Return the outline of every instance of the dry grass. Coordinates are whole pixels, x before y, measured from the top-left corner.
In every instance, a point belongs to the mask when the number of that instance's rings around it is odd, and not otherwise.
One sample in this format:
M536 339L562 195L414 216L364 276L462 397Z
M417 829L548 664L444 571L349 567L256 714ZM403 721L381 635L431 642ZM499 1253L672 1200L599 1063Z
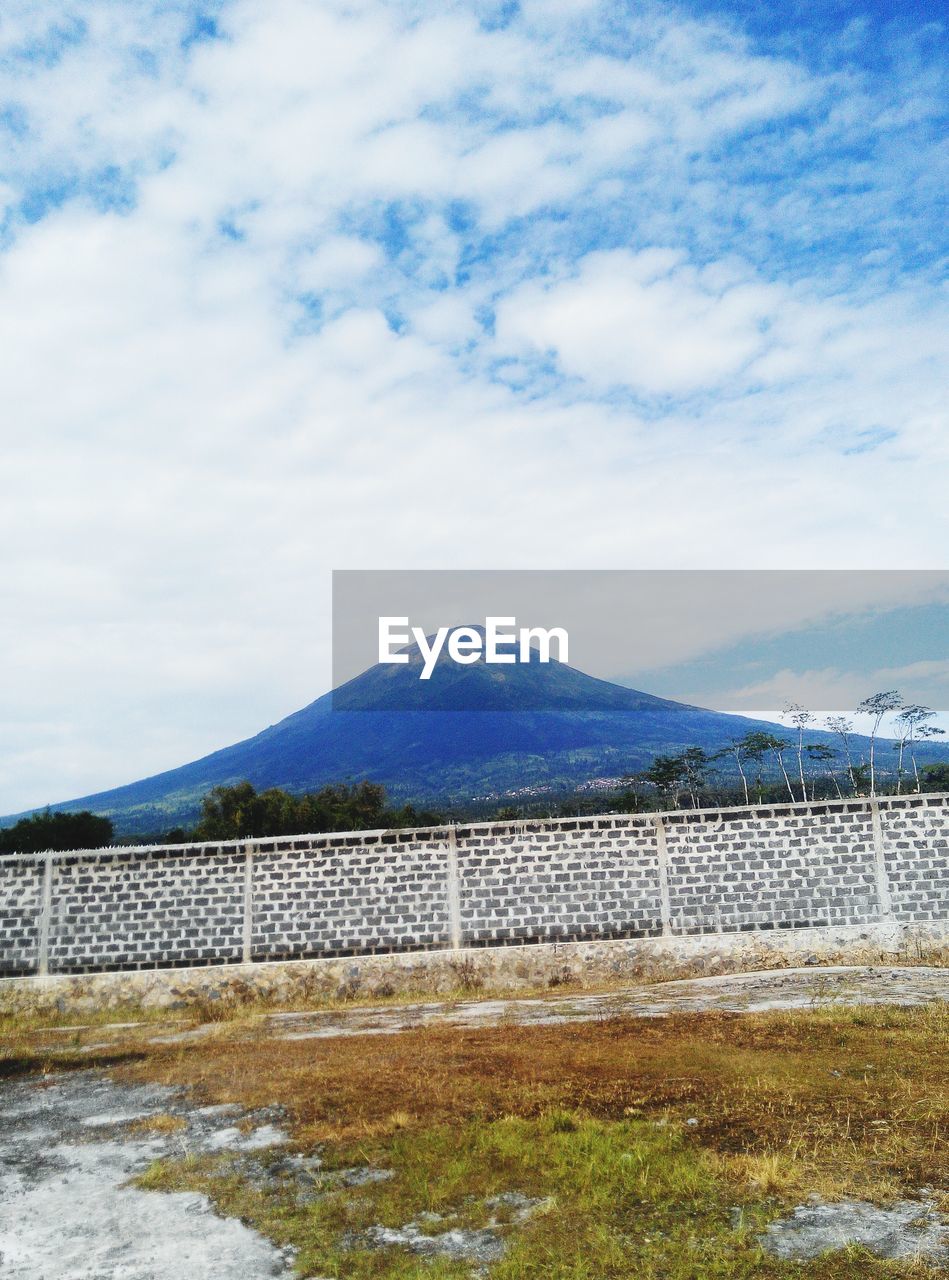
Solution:
M196 1086L207 1099L262 1107L279 1100L289 1110L301 1144L383 1144L398 1130L474 1120L485 1122L512 1115L529 1118L557 1109L614 1121L644 1116L689 1124L693 1140L718 1153L722 1169L765 1189L809 1183L825 1190L892 1192L941 1179L949 1186L945 1136L949 1117L949 1014L941 1004L918 1009L833 1009L768 1015L690 1014L659 1020L619 1020L554 1027L506 1027L480 1030L432 1028L390 1036L293 1041L219 1034L186 1047L153 1047L142 1061L125 1065L125 1075Z
M252 1020L276 1012L330 1012L371 1007L389 1008L433 1001L449 1004L472 1000L544 997L552 994L605 994L628 989L631 981L648 986L682 974L660 970L637 976L598 982L563 972L543 981L520 980L515 987L490 983L470 957L449 966L454 976L449 984L438 978L393 990L385 984L367 982L364 986L346 986L335 992L324 990L317 974L311 984L303 983L285 999L269 999L248 986L234 982L220 997L205 993L183 994L174 1007L153 1007L130 1001L107 1008L83 1010L78 999L69 1010L31 1006L23 1001L13 1008L0 1005L0 1037L23 1031L101 1028L139 1022L151 1025L186 1022L211 1023Z
M147 1135L168 1135L182 1131L187 1127L187 1123L183 1117L163 1113L157 1115L145 1117L132 1122L129 1127L133 1133Z
M197 1187L280 1242L298 1245L303 1273L366 1280L462 1277L471 1267L349 1247L345 1236L374 1221L398 1226L424 1211L441 1213L448 1225L484 1223L486 1199L504 1189L550 1199L555 1208L516 1232L507 1257L491 1269L492 1280L597 1280L615 1277L841 1277L931 1276L926 1266L885 1263L853 1250L804 1266L763 1257L754 1240L763 1222L812 1192L884 1201L928 1186L949 1192L949 1005L910 1009L837 1007L778 1014L683 1014L660 1020L628 1019L547 1027L431 1028L395 1035L280 1041L260 1027L223 1023L208 1037L176 1045L150 1045L135 1028L107 1049L86 1053L77 1045L55 1051L30 1032L16 1032L2 1048L9 1071L108 1062L124 1078L191 1086L202 1101L284 1106L299 1149L320 1149L328 1165L372 1164L396 1170L396 1179L301 1206L248 1186L226 1161L170 1163L151 1170L145 1185Z

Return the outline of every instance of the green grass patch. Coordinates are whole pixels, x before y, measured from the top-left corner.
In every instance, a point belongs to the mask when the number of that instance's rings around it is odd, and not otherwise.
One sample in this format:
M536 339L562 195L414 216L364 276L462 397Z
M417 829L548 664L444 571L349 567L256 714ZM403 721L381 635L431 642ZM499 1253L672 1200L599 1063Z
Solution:
M155 1165L139 1179L139 1186L160 1190L197 1190L206 1192L222 1213L242 1218L281 1245L296 1246L300 1275L345 1277L349 1280L469 1280L472 1261L420 1258L399 1247L380 1250L364 1247L364 1232L375 1224L396 1228L415 1221L428 1233L494 1225L507 1243L504 1257L487 1268L492 1280L714 1280L760 1277L787 1278L926 1277L937 1274L925 1267L882 1262L859 1250L843 1251L806 1265L781 1262L761 1252L756 1237L766 1223L789 1207L780 1197L742 1198L715 1158L675 1125L640 1119L613 1120L556 1110L530 1120L515 1116L398 1132L389 1141L340 1146L325 1152L327 1167L369 1162L395 1171L393 1180L356 1188L337 1187L329 1177L311 1202L298 1202L289 1184L260 1190L241 1175L239 1158L194 1159ZM515 1191L542 1202L525 1222L489 1203L500 1194Z

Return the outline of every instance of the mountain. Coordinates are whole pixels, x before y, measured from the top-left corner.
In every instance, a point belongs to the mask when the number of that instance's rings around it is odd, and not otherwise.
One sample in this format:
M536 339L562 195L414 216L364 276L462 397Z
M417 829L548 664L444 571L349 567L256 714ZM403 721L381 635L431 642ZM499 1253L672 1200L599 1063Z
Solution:
M480 661L463 667L441 657L429 681L420 681L421 653L412 645L406 665L378 665L255 736L183 766L128 785L51 806L55 810L90 810L112 818L119 834L154 832L195 821L203 795L213 786L247 779L259 789L276 786L299 793L333 782L377 781L385 784L393 800L430 804L463 803L475 797L531 786L571 788L596 776L615 776L647 767L655 755L698 745L711 752L755 729L789 735L786 728L671 701L601 680L556 661L497 666ZM810 733L807 741L834 743L828 734Z

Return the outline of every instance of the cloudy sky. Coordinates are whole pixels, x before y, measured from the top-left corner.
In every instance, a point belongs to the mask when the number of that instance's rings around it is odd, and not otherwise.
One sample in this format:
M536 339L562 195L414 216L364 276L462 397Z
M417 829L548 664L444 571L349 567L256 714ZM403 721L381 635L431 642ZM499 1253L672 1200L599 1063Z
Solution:
M945 17L941 3L695 1L681 5L553 0L416 4L409 0L224 0L218 4L5 0L0 23L0 351L3 396L0 609L0 813L132 780L250 734L328 688L332 568L945 568L947 561L945 193Z

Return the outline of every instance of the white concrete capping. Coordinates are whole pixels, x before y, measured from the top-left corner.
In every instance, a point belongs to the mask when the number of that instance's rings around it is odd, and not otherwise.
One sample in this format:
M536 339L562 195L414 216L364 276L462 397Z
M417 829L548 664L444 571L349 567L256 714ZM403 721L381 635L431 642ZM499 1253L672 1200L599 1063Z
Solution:
M294 846L322 846L339 839L375 839L393 835L405 842L418 841L418 833L427 833L432 844L445 843L450 829L461 829L475 836L503 832L533 835L538 829L557 830L570 824L607 822L642 828L644 833L659 815L665 820L706 821L713 817L726 821L738 820L745 816L764 817L788 814L806 817L830 810L845 813L869 812L872 802L886 809L910 811L928 807L949 808L949 793L924 793L895 796L835 798L823 801L795 802L775 802L764 805L717 806L698 809L663 810L658 812L590 814L579 817L520 819L501 822L461 822L447 826L438 826L299 834L262 838L255 843L260 854L279 851L278 846L285 843L291 852ZM223 855L243 855L245 840L194 842L179 844L119 845L86 850L53 851L54 859L83 858L92 856L190 850L218 850ZM0 854L0 862L41 862L47 855L43 852L34 854Z

